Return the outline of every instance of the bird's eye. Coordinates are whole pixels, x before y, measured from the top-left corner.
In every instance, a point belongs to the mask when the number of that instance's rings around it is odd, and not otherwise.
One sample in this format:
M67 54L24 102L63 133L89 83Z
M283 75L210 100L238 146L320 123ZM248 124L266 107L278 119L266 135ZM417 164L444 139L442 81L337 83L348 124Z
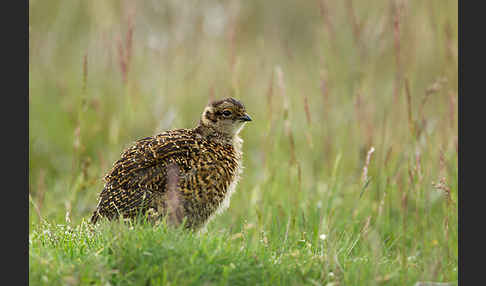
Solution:
M231 111L227 110L225 110L224 112L223 110L223 115L226 116L230 116L232 114Z

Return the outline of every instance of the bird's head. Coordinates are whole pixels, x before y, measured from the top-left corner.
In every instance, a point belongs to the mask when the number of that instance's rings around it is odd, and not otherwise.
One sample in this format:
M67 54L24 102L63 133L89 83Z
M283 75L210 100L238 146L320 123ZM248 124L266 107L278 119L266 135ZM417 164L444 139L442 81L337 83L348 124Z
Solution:
M247 113L244 105L239 101L233 98L226 98L221 100L211 102L204 110L201 119L201 125L211 129L220 134L231 137L236 136L241 130L247 121L253 121Z

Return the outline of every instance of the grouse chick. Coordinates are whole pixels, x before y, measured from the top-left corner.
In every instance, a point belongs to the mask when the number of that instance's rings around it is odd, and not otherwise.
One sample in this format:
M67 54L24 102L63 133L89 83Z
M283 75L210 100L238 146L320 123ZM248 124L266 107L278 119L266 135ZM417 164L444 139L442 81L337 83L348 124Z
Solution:
M173 196L169 194L171 174L175 172L177 176L173 187L179 211L186 220L185 227L196 230L205 225L214 214L220 212L229 206L230 197L234 191L242 169L242 139L238 136L245 123L251 120L243 104L234 98L228 98L212 102L204 109L198 126L192 129L182 129L172 130L136 141L134 145L126 149L105 177L105 184L99 198L99 202L90 222L95 223L102 217L113 219L120 217L131 218L146 214L156 220L167 214Z

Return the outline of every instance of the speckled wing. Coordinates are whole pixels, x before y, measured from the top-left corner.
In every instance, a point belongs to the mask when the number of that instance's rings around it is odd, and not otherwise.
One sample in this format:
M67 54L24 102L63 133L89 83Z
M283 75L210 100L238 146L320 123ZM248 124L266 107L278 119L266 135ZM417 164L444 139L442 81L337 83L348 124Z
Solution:
M125 150L119 160L115 162L113 167L109 173L105 176L105 186L100 195L100 199L97 209L93 215L92 222L96 222L100 216L111 218L115 217L121 214L125 217L132 217L136 215L141 211L144 212L151 204L155 197L164 193L166 180L167 165L171 163L177 163L181 168L181 172L189 170L190 158L194 158L199 153L198 142L191 137L190 131L182 129L183 130L175 130L166 132L153 137L149 137L136 141L134 145Z

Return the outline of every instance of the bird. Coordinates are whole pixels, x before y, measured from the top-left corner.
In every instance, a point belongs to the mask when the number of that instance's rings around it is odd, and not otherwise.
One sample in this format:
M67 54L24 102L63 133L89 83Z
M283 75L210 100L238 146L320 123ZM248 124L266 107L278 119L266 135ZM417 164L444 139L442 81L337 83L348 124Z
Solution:
M198 123L194 128L169 130L153 136L137 140L134 144L124 150L109 172L104 177L105 183L90 221L95 225L102 217L111 220L121 218L130 220L143 215L153 221L158 221L165 216L173 217L172 223L178 225L184 222L184 227L194 230L205 228L207 224L216 214L220 214L229 207L231 196L235 190L243 170L242 160L243 154L242 147L243 141L239 134L247 122L252 121L242 102L231 97L210 102L204 109Z

